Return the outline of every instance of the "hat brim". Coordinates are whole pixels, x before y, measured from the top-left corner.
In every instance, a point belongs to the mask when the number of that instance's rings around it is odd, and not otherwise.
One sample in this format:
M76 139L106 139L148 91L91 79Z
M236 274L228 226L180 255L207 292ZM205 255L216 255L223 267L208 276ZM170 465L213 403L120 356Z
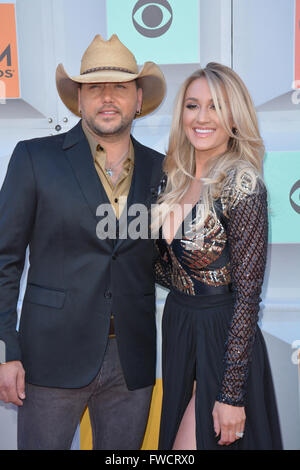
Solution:
M106 70L93 72L73 77L69 77L62 64L59 64L56 70L56 84L59 95L66 107L74 114L80 117L78 106L78 84L91 83L128 82L134 80L138 80L139 85L143 91L143 102L141 114L135 117L142 117L152 112L160 105L164 98L166 91L166 84L164 76L159 67L154 62L146 62L138 74L133 74L115 70Z

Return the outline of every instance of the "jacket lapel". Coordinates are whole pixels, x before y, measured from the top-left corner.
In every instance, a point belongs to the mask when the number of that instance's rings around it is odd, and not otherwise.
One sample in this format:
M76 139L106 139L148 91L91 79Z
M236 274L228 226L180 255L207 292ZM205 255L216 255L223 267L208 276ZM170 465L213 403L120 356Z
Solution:
M152 159L146 148L139 143L131 136L134 148L135 159L134 170L130 189L127 200L127 207L125 207L122 213L118 224L119 228L119 238L116 243L116 248L119 248L122 243L126 241L128 230L130 223L138 214L128 215L128 211L135 204L142 204L147 207L148 207L151 202L151 191Z
M63 146L64 149L77 181L86 200L94 218L96 218L97 207L104 202L109 202L96 170L88 142L84 134L81 125L81 121L72 129L67 134Z
M99 205L104 203L110 205L109 200L97 173L88 142L82 129L81 120L76 126L67 133L64 142L63 147L76 179L93 217L97 220L97 209ZM135 214L128 216L128 210L134 204L142 204L147 207L151 204L152 198L151 189L152 163L152 158L147 149L131 137L134 147L135 159L133 175L130 189L127 200L127 205L124 209L118 222L114 214L113 209L111 209L112 216L111 223L116 224L119 235L118 240L107 239L110 243L116 249L127 240L128 227L130 223L136 216Z
M141 203L146 205L150 201L151 193L150 189L152 173L152 167L153 165L152 158L149 154L147 149L139 143L133 138L132 138L135 154L135 166L134 183L133 188L132 195L129 194L129 204Z
M104 203L110 205L110 203L96 170L91 152L90 147L82 129L81 120L76 126L67 133L63 145L63 149L70 164L76 179L84 197L90 209L92 217L97 221L97 209L99 205ZM111 244L112 240L107 239Z

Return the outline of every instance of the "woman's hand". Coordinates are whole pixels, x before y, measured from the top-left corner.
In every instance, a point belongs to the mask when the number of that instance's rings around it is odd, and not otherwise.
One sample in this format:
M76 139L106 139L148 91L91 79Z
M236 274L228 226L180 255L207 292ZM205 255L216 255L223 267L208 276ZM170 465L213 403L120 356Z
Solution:
M246 418L245 411L244 407L237 407L222 403L216 401L214 407L212 414L213 415L214 427L217 436L221 435L220 439L218 442L219 445L228 445L232 443L241 437L237 436L236 433L243 433L244 431Z

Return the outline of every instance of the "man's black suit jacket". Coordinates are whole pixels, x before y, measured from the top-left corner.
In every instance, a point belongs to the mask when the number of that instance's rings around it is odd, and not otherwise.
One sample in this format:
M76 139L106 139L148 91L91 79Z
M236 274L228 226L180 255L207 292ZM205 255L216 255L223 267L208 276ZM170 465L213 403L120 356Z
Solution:
M95 377L101 366L107 342L111 312L115 314L115 328L121 363L128 388L135 389L154 384L156 357L155 289L153 270L154 247L151 239L134 239L100 240L95 231L100 218L96 215L98 205L109 202L95 168L89 145L79 122L75 127L65 134L19 142L14 150L0 194L0 339L6 343L6 361L21 360L25 369L27 382L43 386L73 388L85 386ZM149 206L155 202L157 189L162 173L162 155L140 144L132 138L135 154L135 164L132 182L128 198L128 206L138 203ZM16 333L19 286L28 244L30 264L19 329Z

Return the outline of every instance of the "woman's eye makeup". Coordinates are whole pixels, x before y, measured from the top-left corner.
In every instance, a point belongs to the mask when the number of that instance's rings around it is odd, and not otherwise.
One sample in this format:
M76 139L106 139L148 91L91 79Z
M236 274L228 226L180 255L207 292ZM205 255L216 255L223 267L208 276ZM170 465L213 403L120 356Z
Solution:
M194 109L198 106L195 104L188 103L186 106L186 108L190 109Z
M189 101L186 105L186 108L189 109L193 110L197 108L198 108L198 104L190 102ZM216 110L216 108L214 104L215 103L211 103L208 107L209 109ZM218 107L221 109L221 106Z

